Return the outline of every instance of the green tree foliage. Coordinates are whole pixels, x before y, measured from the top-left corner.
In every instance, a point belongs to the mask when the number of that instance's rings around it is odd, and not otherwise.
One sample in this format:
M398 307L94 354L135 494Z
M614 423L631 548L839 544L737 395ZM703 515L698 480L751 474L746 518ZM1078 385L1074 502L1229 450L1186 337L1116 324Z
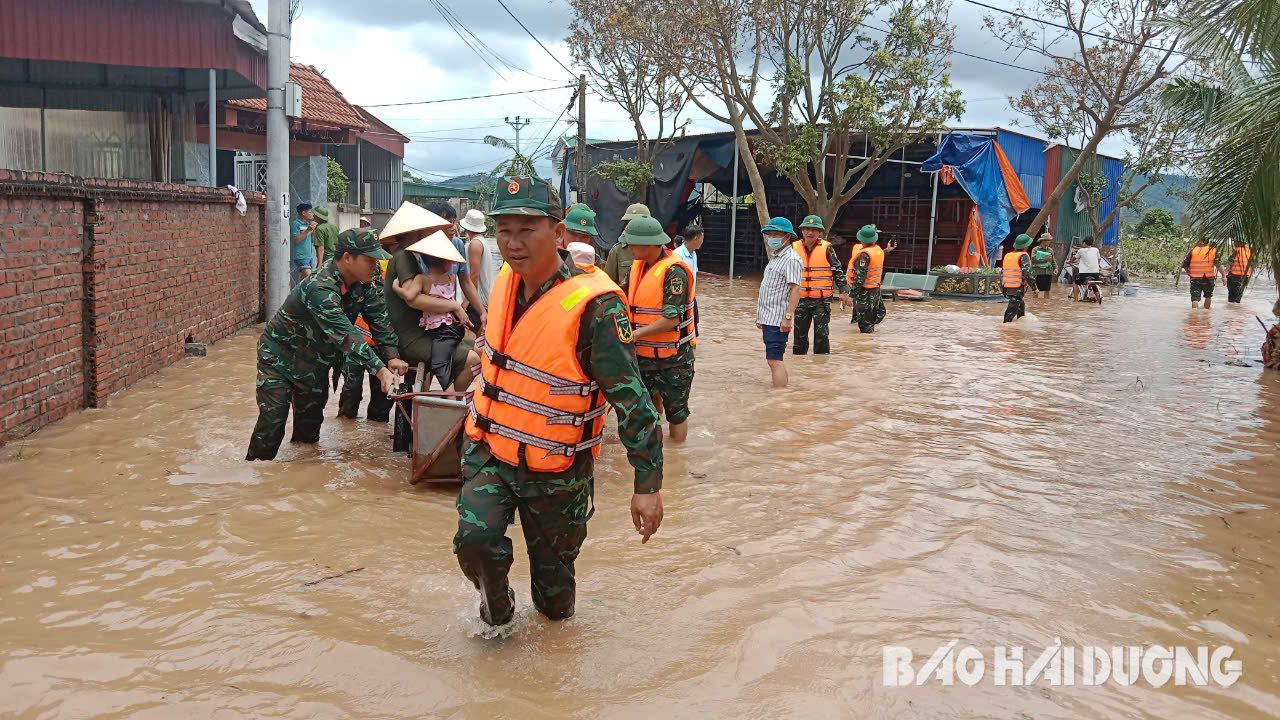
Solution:
M1209 148L1201 164L1200 177L1187 216L1191 231L1223 239L1241 239L1252 248L1257 259L1271 266L1276 276L1280 277L1280 134L1280 4L1272 0L1200 0L1166 23L1184 34L1187 47L1197 53L1215 58L1221 64L1217 83L1198 78L1176 80L1162 95L1166 104L1181 111L1209 137Z
M328 183L327 198L329 202L334 203L345 202L349 180L339 163L331 157L327 157L327 175Z
M1164 209L1154 208L1146 211L1139 222L1132 229L1132 235L1150 238L1169 238L1182 236L1182 229L1177 223L1171 213Z

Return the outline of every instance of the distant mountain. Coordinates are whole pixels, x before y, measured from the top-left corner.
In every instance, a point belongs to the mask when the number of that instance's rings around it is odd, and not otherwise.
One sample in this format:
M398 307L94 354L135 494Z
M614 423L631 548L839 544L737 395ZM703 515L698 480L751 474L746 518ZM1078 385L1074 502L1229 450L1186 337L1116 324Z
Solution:
M487 174L483 173L474 173L470 174L457 176L437 182L436 184L452 188L470 190L476 185L486 181Z
M1189 176L1165 175L1160 182L1153 185L1145 190L1142 195L1142 210L1157 208L1169 211L1178 223L1182 225L1182 216L1189 203L1188 198L1194 189L1195 179ZM1124 223L1137 222L1143 213L1126 207L1124 214ZM1143 180L1140 176L1133 181L1140 185Z

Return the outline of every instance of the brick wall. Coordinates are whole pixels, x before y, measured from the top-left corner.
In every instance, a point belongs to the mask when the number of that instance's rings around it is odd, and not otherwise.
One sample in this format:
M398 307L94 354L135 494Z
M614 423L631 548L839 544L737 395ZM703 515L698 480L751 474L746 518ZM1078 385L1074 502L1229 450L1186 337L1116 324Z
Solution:
M103 406L108 396L183 357L186 338L208 344L260 319L264 197L247 193L248 213L240 217L230 191L181 185L85 179L62 175L0 170L0 443L32 431L79 408Z

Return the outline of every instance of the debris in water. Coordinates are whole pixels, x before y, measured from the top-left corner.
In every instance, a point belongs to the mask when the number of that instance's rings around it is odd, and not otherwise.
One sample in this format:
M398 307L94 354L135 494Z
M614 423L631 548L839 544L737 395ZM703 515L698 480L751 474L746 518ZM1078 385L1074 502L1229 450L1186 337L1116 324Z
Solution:
M204 343L188 342L185 345L185 354L190 357L203 357L207 355L207 347Z
M325 581L342 577L346 575L366 569L362 566L331 575L312 581L304 582L302 586L313 586Z
M1228 358L1225 362L1226 365L1238 367L1251 367L1251 364L1243 360L1237 358L1231 357L1233 358Z

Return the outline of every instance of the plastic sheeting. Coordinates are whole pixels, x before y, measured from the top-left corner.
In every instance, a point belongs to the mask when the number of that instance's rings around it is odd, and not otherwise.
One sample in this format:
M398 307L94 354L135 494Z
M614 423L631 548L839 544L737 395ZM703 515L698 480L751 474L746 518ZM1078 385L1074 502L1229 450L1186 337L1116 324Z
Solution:
M1027 209L1027 198L1015 173L1007 171L1009 163L997 149L998 145L993 137L954 133L945 137L937 153L923 162L922 169L926 172L938 172L945 166L951 167L957 180L976 204L982 225L985 249L989 261L994 263L998 258L999 247L1009 233L1011 217ZM1009 188L1016 184L1012 193Z

